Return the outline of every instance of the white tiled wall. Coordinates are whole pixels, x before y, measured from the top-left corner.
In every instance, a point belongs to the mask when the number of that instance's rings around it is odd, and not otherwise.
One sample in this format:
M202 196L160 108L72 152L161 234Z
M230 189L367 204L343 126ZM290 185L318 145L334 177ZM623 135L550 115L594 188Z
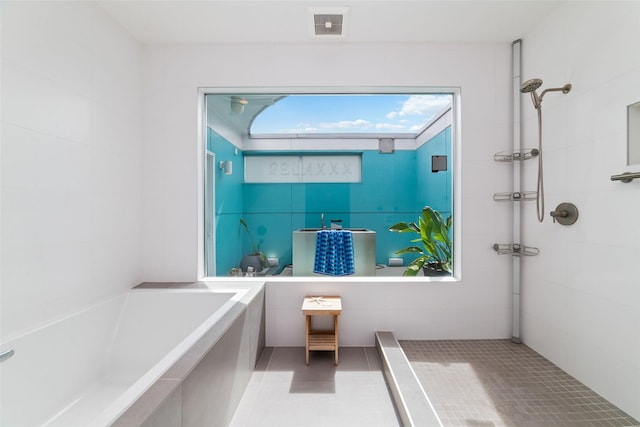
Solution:
M141 46L96 5L89 2L10 2L2 2L2 131L2 334L4 338L81 307L96 299L131 287L141 281L141 135L140 68Z
M303 346L305 322L301 310L302 300L307 295L341 295L343 311L339 319L340 329L340 346L374 346L374 331L393 330L397 339L463 339L506 338L511 331L505 330L510 315L509 296L504 290L503 281L497 281L489 285L466 282L455 284L448 282L432 283L428 285L418 283L396 283L388 281L375 281L343 282L337 281L300 282L296 281L267 283L267 346ZM315 327L325 328L331 325L324 318L314 318Z
M637 264L640 259L640 181L627 184L610 181L610 175L640 170L640 165L626 166L626 106L640 99L640 2L569 2L523 38L523 78L543 78L545 88L571 83L574 89L567 95L548 93L543 100L543 139L547 217L541 225L536 220L533 206L525 212L524 243L541 248L541 256L525 259L523 269L523 340L527 344L636 418L640 417L640 274ZM580 212L577 224L567 227L554 224L548 214L559 202L575 203ZM528 146L536 146L537 131L534 110L527 97L523 102L525 140ZM535 166L528 165L525 183L528 189L535 189Z
M192 280L197 278L195 264L198 245L196 208L197 194L197 87L315 86L352 87L379 86L433 86L460 87L462 118L462 283L434 284L392 282L369 284L341 282L301 284L294 282L269 283L267 300L268 345L298 345L302 342L300 302L304 292L333 292L350 296L343 318L345 345L373 345L373 332L378 329L394 329L401 338L505 338L510 336L511 315L509 273L510 259L496 255L491 248L494 242L508 242L511 228L508 207L493 202L493 192L510 190L510 169L493 161L494 153L510 147L509 107L511 43L495 45L461 45L326 44L274 45L145 46L144 73L145 147L145 195L144 280Z

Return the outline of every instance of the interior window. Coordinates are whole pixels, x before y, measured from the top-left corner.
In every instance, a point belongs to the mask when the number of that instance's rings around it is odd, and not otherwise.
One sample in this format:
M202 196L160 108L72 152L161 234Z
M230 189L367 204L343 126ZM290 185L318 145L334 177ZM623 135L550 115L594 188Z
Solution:
M452 93L414 93L321 94L213 93L206 96L206 109L205 262L206 276L266 275L271 276L403 276L417 257L429 258L428 248L413 240L420 237L418 233L389 231L397 223L419 223L425 206L432 208L445 225L453 213L454 97ZM411 245L420 248L423 253L413 250L397 253ZM446 231L451 242L455 230ZM443 250L441 241L435 249Z

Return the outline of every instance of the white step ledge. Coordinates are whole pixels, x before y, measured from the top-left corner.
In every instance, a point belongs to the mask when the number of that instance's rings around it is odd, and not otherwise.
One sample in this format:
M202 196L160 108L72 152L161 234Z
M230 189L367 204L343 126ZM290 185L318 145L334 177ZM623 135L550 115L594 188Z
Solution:
M385 377L396 405L400 419L405 427L442 427L442 424L424 390L398 342L391 331L376 331L375 336L376 347L381 357Z

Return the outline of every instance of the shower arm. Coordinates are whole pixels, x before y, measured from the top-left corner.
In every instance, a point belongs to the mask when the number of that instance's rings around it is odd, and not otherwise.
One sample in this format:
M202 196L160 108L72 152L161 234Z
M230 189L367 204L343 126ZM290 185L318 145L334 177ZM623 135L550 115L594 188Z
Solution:
M562 91L565 95L566 94L571 90L572 86L571 84L566 84L565 86L558 88L548 88L542 91L540 95L536 98L538 98L538 102L541 103L544 95L548 92Z

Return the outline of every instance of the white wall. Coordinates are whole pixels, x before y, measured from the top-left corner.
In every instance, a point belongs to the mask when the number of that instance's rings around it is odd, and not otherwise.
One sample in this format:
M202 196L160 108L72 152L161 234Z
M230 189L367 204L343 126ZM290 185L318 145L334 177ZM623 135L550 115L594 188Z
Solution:
M328 283L331 291L345 295L358 289L358 296L350 299L345 319L357 312L367 314L356 323L343 322L345 345L373 345L373 331L394 328L400 338L510 338L511 313L509 276L510 258L496 255L490 247L496 242L508 242L511 228L508 205L494 203L493 192L510 191L509 168L493 161L494 153L510 147L510 91L511 43L497 45L361 44L308 43L303 45L199 45L185 46L157 45L145 47L144 105L145 113L145 223L144 280L197 280L197 202L198 180L196 164L198 150L197 87L319 86L363 87L368 86L434 86L461 87L462 109L462 189L462 282L442 284L380 282L370 286L342 281ZM300 303L305 292L325 292L325 285L319 282L302 285L297 282L269 283L267 299L268 345L302 344Z
M634 417L640 419L640 272L640 181L627 184L609 181L612 174L640 170L640 165L626 167L626 106L640 99L640 2L631 2L569 2L523 38L523 75L525 79L536 77L544 79L544 88L573 83L573 90L567 95L548 93L543 100L543 139L547 216L542 224L536 222L534 208L525 212L523 243L541 248L539 257L525 259L523 266L523 341ZM574 202L579 210L579 220L570 227L554 224L547 215L559 202ZM528 99L523 100L525 146L537 145L536 116ZM535 163L525 164L525 189L535 190Z
M88 304L103 296L127 289L141 281L141 104L140 100L141 46L96 5L88 2L13 2L2 1L2 130L2 195L2 339Z

